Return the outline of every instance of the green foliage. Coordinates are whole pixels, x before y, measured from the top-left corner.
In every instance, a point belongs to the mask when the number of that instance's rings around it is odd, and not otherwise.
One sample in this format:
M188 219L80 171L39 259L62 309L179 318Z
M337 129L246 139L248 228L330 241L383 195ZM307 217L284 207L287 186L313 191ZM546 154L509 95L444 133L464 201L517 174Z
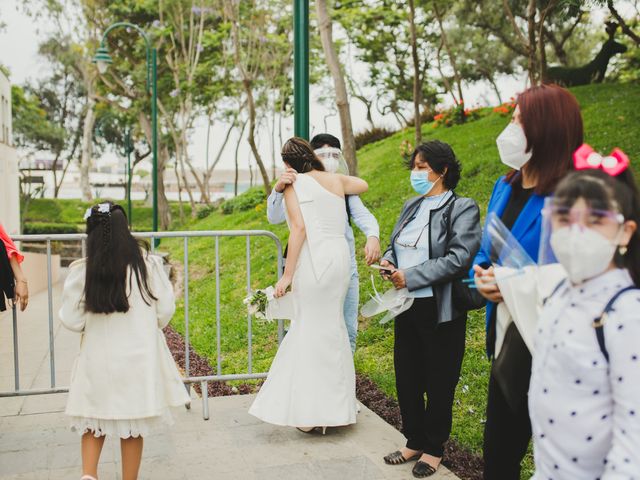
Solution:
M66 135L64 128L52 121L37 95L28 91L17 85L12 85L11 92L13 123L13 134L16 145L34 150L61 150L64 146Z
M23 234L60 234L77 233L80 231L77 224L61 223L32 222L34 223L24 223Z
M636 136L636 126L640 120L640 99L635 85L593 85L573 89L582 108L585 122L586 141L599 151L607 153L617 145L629 155L636 170L640 169L640 148ZM425 124L423 132L426 140L437 139L450 143L463 165L462 180L456 192L474 198L484 213L494 183L506 170L499 160L495 139L508 122L507 118L491 111L475 122L436 130ZM362 198L380 223L383 249L386 244L403 202L413 194L398 145L413 141L413 132L407 129L379 142L367 145L358 152L361 176L369 182L370 189ZM242 373L247 371L247 313L242 301L247 295L245 238L224 239L219 240L220 270L220 306L221 336L220 367L223 373ZM466 353L454 407L453 438L477 453L481 451L489 365L484 352L484 320L482 312L473 312L468 320ZM194 239L190 241L190 337L195 350L206 356L214 367L218 366L216 346L215 299L215 242L211 239ZM355 360L357 370L373 379L388 395L395 396L395 382L393 370L393 328L391 324L381 325L374 319L361 319ZM226 230L241 229L270 230L285 242L287 231L284 225L268 225L264 209L255 208L224 215L215 212L193 224L191 228L201 230ZM251 238L251 290L276 284L276 250L271 239ZM267 371L277 347L276 326L252 320L252 349L255 371ZM372 291L369 269L363 261L361 253L365 242L364 235L355 230L361 282L360 297L363 303ZM177 268L182 268L182 240L162 241ZM180 301L173 325L184 334L184 304ZM532 465L530 456L522 478L530 478ZM385 290L388 286L377 283L377 288ZM255 189L247 193L248 198L255 195Z
M208 205L198 209L197 214L196 214L198 219L203 219L207 217L212 213L216 211L217 209L216 207L212 205Z
M264 204L266 198L264 190L260 188L252 188L243 194L224 202L221 206L222 213L226 215L233 213L245 211L253 209L260 210L264 210L258 207Z
M459 104L447 109L440 110L434 117L433 129L443 125L447 127L450 127L454 125L460 125L478 119L482 116L482 110L479 108L470 108L465 109L464 103L459 103Z
M40 198L31 200L28 210L23 213L25 222L36 224L45 223L75 225L84 232L84 222L83 217L86 209L102 201L85 202L75 199L53 199ZM133 229L137 231L149 231L152 227L152 208L146 205L144 201L133 201ZM169 203L174 221L173 227L178 227L179 209L177 202ZM189 215L191 210L189 205L183 205L186 214ZM126 201L118 201L122 206L126 211Z
M355 144L357 150L371 143L377 142L386 138L387 138L396 132L388 128L382 127L372 127L355 135Z

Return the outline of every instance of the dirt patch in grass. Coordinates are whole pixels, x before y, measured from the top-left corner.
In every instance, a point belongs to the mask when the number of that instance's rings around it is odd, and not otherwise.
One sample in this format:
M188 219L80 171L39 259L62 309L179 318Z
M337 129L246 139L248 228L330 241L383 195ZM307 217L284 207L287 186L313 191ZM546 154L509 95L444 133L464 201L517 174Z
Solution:
M213 397L255 393L258 389L259 385L253 384L242 384L231 386L224 382L208 382L207 387L208 395ZM176 362L183 371L185 370L185 343L183 337L170 326L168 326L163 330L167 341L168 346ZM215 374L213 369L205 357L198 355L190 345L189 354L190 376L206 376ZM194 388L199 395L202 395L200 384L193 384Z

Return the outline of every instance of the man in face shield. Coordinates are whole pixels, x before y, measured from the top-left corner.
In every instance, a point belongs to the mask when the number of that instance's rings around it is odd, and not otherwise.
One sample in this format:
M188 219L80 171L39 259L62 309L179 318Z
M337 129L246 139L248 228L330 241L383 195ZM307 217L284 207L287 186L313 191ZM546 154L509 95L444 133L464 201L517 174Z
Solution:
M346 238L349 245L351 257L351 279L344 305L344 316L352 351L355 351L357 332L357 323L359 299L359 279L356 261L355 242L351 221L363 232L367 239L364 251L366 262L370 265L378 260L380 256L379 226L375 218L357 195L350 195L345 198L345 206L348 216L348 224L346 230ZM312 138L310 144L328 172L349 175L349 170L341 151L340 140L331 134L319 134ZM286 186L295 182L297 173L294 169L288 168L279 178L268 200L267 217L270 224L277 224L285 221L285 208L283 202L283 193Z

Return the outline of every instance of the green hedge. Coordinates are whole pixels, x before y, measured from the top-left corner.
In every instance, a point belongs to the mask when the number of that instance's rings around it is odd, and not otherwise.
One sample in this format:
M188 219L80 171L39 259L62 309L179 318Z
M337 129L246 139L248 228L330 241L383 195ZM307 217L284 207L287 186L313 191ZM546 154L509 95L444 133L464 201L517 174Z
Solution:
M23 231L24 234L60 234L79 233L79 229L77 225L74 224L62 223L31 222L33 223L25 223Z
M228 200L223 203L221 207L222 212L226 215L237 212L250 210L255 208L264 202L266 198L264 190L260 187L254 187L243 194L234 198Z

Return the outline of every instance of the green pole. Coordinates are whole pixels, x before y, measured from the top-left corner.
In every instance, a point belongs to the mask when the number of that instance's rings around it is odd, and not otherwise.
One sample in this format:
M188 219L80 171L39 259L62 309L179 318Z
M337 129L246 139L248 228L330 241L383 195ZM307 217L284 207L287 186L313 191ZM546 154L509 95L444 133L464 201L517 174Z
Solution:
M127 213L129 220L129 227L132 228L132 205L131 190L132 180L131 157L132 149L131 140L131 136L130 131L128 128L125 133L125 145L127 160L127 203Z
M151 65L152 69L152 106L152 159L153 163L152 174L153 204L153 231L158 232L158 149L157 126L157 52L156 48L153 48L152 53ZM155 238L156 247L159 242Z
M299 137L309 140L309 0L294 0L294 134Z

